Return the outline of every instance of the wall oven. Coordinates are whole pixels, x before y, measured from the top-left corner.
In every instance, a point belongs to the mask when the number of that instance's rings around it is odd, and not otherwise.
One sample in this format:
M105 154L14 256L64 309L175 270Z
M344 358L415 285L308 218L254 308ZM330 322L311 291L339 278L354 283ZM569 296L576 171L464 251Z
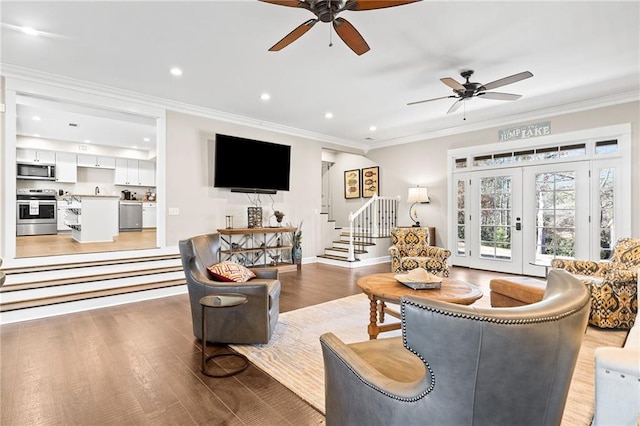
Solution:
M17 196L17 205L16 209L17 219L17 223L16 236L57 234L57 210L56 191L52 189L18 189Z
M55 165L35 164L17 163L17 179L44 180L56 180L55 169Z

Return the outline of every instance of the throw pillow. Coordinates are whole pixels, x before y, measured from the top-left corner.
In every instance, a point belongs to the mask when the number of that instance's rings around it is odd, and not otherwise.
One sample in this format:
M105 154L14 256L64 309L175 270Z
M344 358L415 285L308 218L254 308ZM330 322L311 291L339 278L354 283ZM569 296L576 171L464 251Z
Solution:
M222 261L222 262L209 266L208 269L213 278L220 281L231 282L245 282L252 278L257 277L252 271L245 267L236 263L229 261Z

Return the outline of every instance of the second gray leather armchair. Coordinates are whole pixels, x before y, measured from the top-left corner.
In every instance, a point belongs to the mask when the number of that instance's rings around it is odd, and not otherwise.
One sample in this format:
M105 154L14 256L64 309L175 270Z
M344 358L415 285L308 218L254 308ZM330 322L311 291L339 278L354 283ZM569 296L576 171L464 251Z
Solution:
M589 311L589 295L584 285L565 271L550 271L544 299L539 303L513 308L483 308L453 304L412 296L404 297L401 302L402 337L373 340L347 345L330 332L320 337L324 360L326 407L326 422L327 426L350 425L488 425L560 425L572 376L587 323Z

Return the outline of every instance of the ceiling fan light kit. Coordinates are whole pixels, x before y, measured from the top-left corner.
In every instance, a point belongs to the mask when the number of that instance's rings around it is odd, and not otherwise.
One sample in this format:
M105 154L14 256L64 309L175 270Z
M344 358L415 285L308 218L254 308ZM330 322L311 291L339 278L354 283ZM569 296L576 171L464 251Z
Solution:
M316 19L310 19L297 27L269 49L269 51L278 51L292 43L302 36L318 22L332 23L333 28L338 35L352 51L358 55L366 53L370 48L365 40L352 24L345 19L336 16L344 10L355 11L371 10L392 7L417 2L422 0L302 0L258 0L264 2L282 6L303 8L310 11L316 15ZM333 46L330 41L329 46Z
M441 82L453 89L454 94L452 95L411 102L406 105L412 105L448 98L458 98L447 112L447 114L455 112L466 100L476 97L487 99L496 100L514 101L520 98L522 95L498 92L487 92L490 90L520 81L529 78L533 76L532 72L526 71L496 80L486 84L471 82L470 79L474 72L473 70L463 70L460 75L465 79L465 83L460 83L454 79L449 77L441 78Z

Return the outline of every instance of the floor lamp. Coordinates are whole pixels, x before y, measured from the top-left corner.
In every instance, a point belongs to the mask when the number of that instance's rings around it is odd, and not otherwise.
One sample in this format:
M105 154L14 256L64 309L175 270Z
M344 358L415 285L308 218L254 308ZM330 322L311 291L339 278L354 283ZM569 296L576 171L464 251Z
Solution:
M409 214L411 219L414 223L413 227L421 227L420 223L418 220L417 212L413 207L418 203L429 203L430 201L428 196L428 192L426 187L418 187L413 188L409 188L408 193L407 201L412 204L409 210Z

